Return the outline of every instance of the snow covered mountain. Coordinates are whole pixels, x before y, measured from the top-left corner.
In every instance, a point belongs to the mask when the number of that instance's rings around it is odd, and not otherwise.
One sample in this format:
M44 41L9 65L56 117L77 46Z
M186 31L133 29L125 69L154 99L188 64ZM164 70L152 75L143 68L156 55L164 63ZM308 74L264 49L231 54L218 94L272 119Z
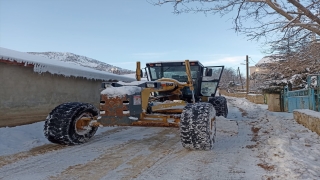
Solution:
M111 72L117 74L127 74L134 73L134 71L125 69L108 64L88 57L75 54L67 52L28 52L29 54L36 55L44 57L55 60L62 61L73 64L77 64L85 67L92 68L97 70Z

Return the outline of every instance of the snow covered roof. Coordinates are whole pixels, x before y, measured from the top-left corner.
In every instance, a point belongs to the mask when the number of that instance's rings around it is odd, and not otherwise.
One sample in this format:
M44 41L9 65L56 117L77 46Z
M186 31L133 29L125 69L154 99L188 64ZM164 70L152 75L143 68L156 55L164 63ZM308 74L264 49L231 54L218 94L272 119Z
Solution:
M280 55L274 55L270 56L266 56L264 57L259 61L258 62L256 65L259 65L269 63L273 63L281 60L284 58Z
M37 56L22 52L12 50L0 47L0 59L1 59L13 62L24 63L24 66L33 65L34 72L41 73L47 72L53 74L62 75L68 77L72 76L77 77L81 77L89 79L102 80L108 81L109 80L115 80L129 82L135 81L135 79L130 77L114 74L107 72L100 71L75 64L72 64L60 61L54 61L48 58Z

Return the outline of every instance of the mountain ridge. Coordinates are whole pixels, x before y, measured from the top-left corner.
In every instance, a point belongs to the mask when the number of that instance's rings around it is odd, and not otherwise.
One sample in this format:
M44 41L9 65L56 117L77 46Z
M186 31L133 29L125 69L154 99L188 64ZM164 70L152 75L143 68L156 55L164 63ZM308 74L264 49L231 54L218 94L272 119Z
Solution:
M134 71L115 66L95 59L80 55L68 52L54 52L50 51L48 52L27 52L27 53L55 60L66 62L72 64L76 64L101 71L111 72L112 73L121 75L124 74L130 74L136 72Z

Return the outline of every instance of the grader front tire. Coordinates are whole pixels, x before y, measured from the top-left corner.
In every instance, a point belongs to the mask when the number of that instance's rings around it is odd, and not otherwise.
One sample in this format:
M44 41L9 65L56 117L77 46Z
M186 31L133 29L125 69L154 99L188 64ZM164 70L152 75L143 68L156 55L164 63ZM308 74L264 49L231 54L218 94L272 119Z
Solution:
M215 117L215 111L211 103L196 103L194 104L188 104L184 109L181 115L180 126L180 135L182 146L187 149L192 150L211 150L213 146L215 135L216 128L214 123L217 121L212 121Z
M99 127L94 127L90 126L90 121L93 117L98 115L98 110L92 105L87 103L73 102L68 102L70 103L65 103L58 106L53 110L49 114L46 119L44 127L44 135L50 142L58 144L68 145L72 145L81 144L87 142L90 138L94 136L98 128Z

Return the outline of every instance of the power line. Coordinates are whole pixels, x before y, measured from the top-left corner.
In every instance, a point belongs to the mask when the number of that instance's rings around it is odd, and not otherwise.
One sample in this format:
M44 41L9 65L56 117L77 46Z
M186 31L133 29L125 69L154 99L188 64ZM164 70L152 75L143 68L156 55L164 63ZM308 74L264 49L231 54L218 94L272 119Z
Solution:
M251 57L249 57L250 61L251 61L256 64L258 64L254 61L253 61Z

